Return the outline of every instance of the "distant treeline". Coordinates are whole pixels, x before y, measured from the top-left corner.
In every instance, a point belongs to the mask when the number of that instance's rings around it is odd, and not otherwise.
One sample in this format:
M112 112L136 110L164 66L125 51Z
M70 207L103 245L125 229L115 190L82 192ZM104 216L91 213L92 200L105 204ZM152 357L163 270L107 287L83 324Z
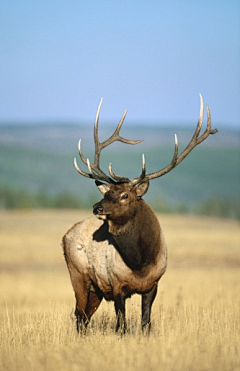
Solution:
M236 199L230 199L210 198L212 199L207 199L201 202L196 202L195 206L190 206L186 203L177 203L173 205L163 200L159 199L152 205L156 211L167 213L190 214L210 216L225 218L236 219L240 220L240 201Z
M77 195L66 192L57 193L56 196L45 191L40 191L36 193L23 189L19 190L0 188L0 209L20 209L49 208L70 209L91 208L95 201L90 197L84 199ZM188 204L182 203L172 205L158 197L151 205L157 212L169 213L194 214L228 218L240 220L240 202L236 199L226 199L214 198L199 202L194 207L190 207Z
M14 190L4 188L0 188L0 209L13 209L24 208L28 209L41 208L78 208L83 207L83 202L77 197L66 192L59 193L55 195L52 195L47 192L41 191L34 193L27 190L22 189Z

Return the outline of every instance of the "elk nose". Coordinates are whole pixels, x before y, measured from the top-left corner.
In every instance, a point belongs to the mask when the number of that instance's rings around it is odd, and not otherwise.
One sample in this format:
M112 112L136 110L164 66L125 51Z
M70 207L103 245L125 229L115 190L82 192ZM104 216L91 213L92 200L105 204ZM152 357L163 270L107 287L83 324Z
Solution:
M95 204L93 207L93 212L94 214L98 214L103 212L103 208L101 204Z

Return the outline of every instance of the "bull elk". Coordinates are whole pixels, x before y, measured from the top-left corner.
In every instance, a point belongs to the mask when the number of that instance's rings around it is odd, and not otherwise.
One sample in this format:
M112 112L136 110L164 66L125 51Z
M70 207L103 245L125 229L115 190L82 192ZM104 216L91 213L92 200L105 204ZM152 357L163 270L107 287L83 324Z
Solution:
M80 169L75 158L74 162L76 170L83 176L95 180L96 185L103 196L102 200L93 205L93 212L95 216L75 224L63 237L63 247L65 257L76 299L76 307L75 311L77 330L82 331L88 324L92 316L99 306L103 298L114 301L115 310L117 318L116 331L126 332L125 309L125 300L135 293L142 295L142 315L141 319L142 331L149 333L151 324L151 307L156 296L158 283L167 266L167 248L163 232L156 216L151 208L142 198L148 189L150 180L163 176L175 167L192 151L194 147L202 142L211 134L215 134L217 129L211 131L211 120L210 111L207 105L207 127L204 133L200 135L203 118L203 100L200 94L200 111L198 123L194 134L190 142L180 155L178 155L178 140L175 134L175 147L172 162L163 169L147 175L144 156L142 156L142 170L139 177L132 179L116 175L109 164L109 176L101 169L99 164L101 151L115 141L119 141L128 144L138 144L142 140L129 140L121 137L119 133L127 112L125 111L115 131L107 140L100 142L98 136L98 124L102 101L101 99L96 115L94 130L95 152L93 164L82 153L80 139L78 149L81 160L88 167L88 173Z

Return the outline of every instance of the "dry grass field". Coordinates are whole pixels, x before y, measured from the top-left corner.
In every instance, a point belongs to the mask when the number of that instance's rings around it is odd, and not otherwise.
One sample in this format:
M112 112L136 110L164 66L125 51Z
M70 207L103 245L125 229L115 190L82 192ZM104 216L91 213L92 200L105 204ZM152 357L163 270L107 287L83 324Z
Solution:
M239 223L235 221L188 216L159 215L168 244L169 252L169 261L168 270L160 282L158 295L153 305L152 320L152 332L149 338L141 335L140 326L140 297L135 295L127 303L127 313L129 332L121 338L114 333L115 317L112 303L103 302L93 318L85 336L76 335L73 319L74 297L69 277L60 246L61 238L71 224L89 215L89 212L71 211L9 211L0 213L0 370L18 371L47 370L161 370L168 371L178 370L191 371L200 370L235 371L240 370L240 235Z

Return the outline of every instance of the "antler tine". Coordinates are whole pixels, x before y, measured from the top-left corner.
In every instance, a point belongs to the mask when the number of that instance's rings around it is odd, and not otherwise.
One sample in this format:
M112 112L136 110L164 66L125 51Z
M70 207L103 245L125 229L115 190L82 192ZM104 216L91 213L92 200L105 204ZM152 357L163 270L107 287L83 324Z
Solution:
M167 173L179 164L193 149L196 146L206 139L210 134L214 134L218 132L218 130L217 129L211 130L211 118L210 111L208 105L206 106L207 108L207 127L204 133L199 137L200 132L201 130L203 119L203 115L204 111L203 106L203 99L201 93L200 96L200 110L198 123L195 131L193 136L191 140L187 146L178 157L178 141L176 133L175 136L175 148L173 158L170 164L165 167L162 170L149 174L148 173L142 181L146 180L150 180L161 176Z
M74 164L77 171L82 175L90 178L102 180L112 183L112 182L108 176L94 165L90 163L89 159L86 159L83 154L81 150L81 138L78 143L78 151L81 159L88 167L90 174L86 173L79 168L77 164L76 158L74 158Z
M100 151L104 148L109 145L115 141L119 141L124 143L134 145L139 143L143 141L141 140L132 140L126 139L120 136L119 133L127 113L127 110L125 110L125 111L119 122L117 127L113 134L106 140L104 142L100 143L99 142L99 147ZM130 182L130 179L126 177L122 177L115 174L112 170L112 165L110 162L109 167L109 173L112 178L116 181L120 183L126 183Z
M87 173L86 173L80 169L77 163L76 156L74 159L74 165L76 169L78 172L79 173L84 176L90 178L91 178L91 175Z
M87 160L84 156L81 150L81 139L79 139L78 146L78 151L81 159L87 166Z
M199 134L201 130L203 120L204 110L203 99L201 94L199 94L200 100L200 110L198 123L194 134L192 139L194 138L198 138Z
M127 114L128 110L126 109L118 124L116 129L112 136L116 135L116 134L118 135L119 133L125 118Z
M99 150L98 129L98 123L101 107L103 100L103 98L101 98L97 111L95 120L94 129L95 151L95 160L94 165L90 163L89 159L86 159L81 150L81 139L79 140L78 145L78 150L80 157L84 164L86 164L90 173L87 173L81 170L78 165L77 162L76 158L74 158L74 164L77 171L82 175L88 178L96 179L105 181L109 183L113 183L114 181L109 177L100 169L99 168L98 163L98 159L96 159L96 152L97 154Z
M76 158L74 158L74 165L79 174L88 178L94 179L97 180L101 180L106 182L110 184L112 183L116 183L112 179L102 172L101 171L97 172L96 173L94 169L92 169L92 163L91 165L89 159L85 160L87 161L87 165L90 172L91 173L87 173L81 170L78 165L77 162Z
M201 94L200 95L200 111L199 118L196 130L191 140L188 145L178 158L176 164L177 166L192 150L192 149L206 139L210 134L214 134L218 132L218 130L217 129L211 130L211 116L209 107L206 104L207 110L207 127L204 133L199 137L199 134L202 126L203 116L203 100Z
M78 150L80 157L84 164L88 166L89 173L84 172L78 167L76 159L74 159L74 164L77 171L82 175L89 178L101 180L105 181L108 183L116 183L116 181L121 182L130 182L129 178L123 177L119 177L113 173L110 163L109 167L109 171L111 178L102 171L99 166L99 162L100 158L101 150L115 141L120 141L127 144L138 144L143 140L129 140L124 138L119 135L120 130L127 113L126 109L116 129L112 135L108 139L103 142L99 142L98 131L98 125L99 119L103 98L101 98L96 114L94 126L94 134L95 150L94 163L91 163L83 154L81 148L81 140L79 140L78 146Z
M121 128L125 118L127 114L127 110L126 109L115 131L114 132L108 139L101 143L100 144L101 149L102 149L109 145L113 142L115 141L119 141L124 143L134 145L139 143L143 141L144 140L129 140L122 137L119 134Z
M145 157L143 153L142 155L142 172L140 176L130 181L130 185L132 186L136 185L144 180L146 176L146 170Z
M102 99L101 99L97 112L95 122L94 134L95 146L95 159L94 164L90 164L92 169L97 173L102 172L99 168L99 163L101 150L108 146L115 141L119 141L124 143L133 145L142 142L142 140L132 140L126 139L120 136L119 133L127 113L126 109L117 126L117 127L114 132L108 139L103 142L99 142L98 133L98 123L100 111L102 103ZM109 166L109 174L114 179L110 181L115 182L115 181L119 182L131 182L129 181L131 180L126 177L121 177L116 175L112 170L111 163Z
M174 137L175 139L175 143L174 154L171 163L159 172L149 174L144 177L148 180L149 180L153 179L157 177L159 177L167 173L177 165L178 155L178 140L177 135L176 133ZM160 173L161 171L161 175L158 175L156 176L154 175Z
M198 142L197 144L201 143L202 141L206 139L209 134L213 135L214 134L218 132L218 130L217 129L211 130L211 115L210 110L208 105L206 105L207 111L207 127L204 133L198 138Z
M101 150L115 141L120 141L127 144L131 144L133 145L142 142L142 140L129 140L122 137L119 134L121 128L127 113L127 110L125 110L124 114L119 122L117 127L114 132L108 139L101 143L99 142L98 133L98 124L100 112L102 104L103 98L101 98L96 115L94 129L95 152L95 159L94 164L98 166L100 155Z
M103 100L103 98L101 98L96 114L94 128L94 134L95 150L95 154L94 163L97 164L99 163L100 151L101 151L100 146L98 135L98 124L101 108Z
M116 129L112 135L106 140L103 142L99 142L98 133L98 124L100 112L102 104L103 98L101 98L96 115L95 122L94 131L95 151L95 158L94 165L98 167L99 165L99 161L101 150L115 141L120 141L127 144L137 144L143 141L141 140L129 140L124 138L119 135L120 130L127 113L126 109Z
M172 162L174 165L175 166L177 160L178 154L178 138L176 133L175 135L175 148L173 157Z

